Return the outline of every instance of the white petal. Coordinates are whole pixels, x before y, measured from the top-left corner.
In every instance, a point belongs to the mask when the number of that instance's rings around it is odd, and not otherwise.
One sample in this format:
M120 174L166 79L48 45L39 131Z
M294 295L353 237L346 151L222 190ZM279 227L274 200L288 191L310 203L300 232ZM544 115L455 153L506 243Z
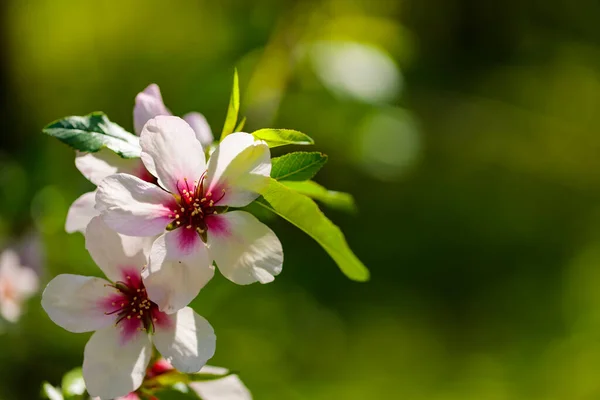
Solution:
M11 282L18 280L19 276L19 272L22 267L20 263L20 259L18 255L14 250L10 249L5 249L0 255L0 280L7 280Z
M107 149L103 149L95 153L88 153L78 152L75 161L75 165L84 176L91 182L98 186L104 178L119 172L131 173L135 175L140 166L140 161L137 159L125 159L120 157L115 153Z
M111 326L95 332L86 345L84 351L83 374L88 392L92 397L96 396L106 399L111 399L126 395L140 387L145 375L146 368L150 360L152 351L151 341L147 333L141 332L123 344L121 334L118 328Z
M191 112L183 116L183 118L191 127L194 130L196 137L200 142L204 149L212 143L214 139L211 128L206 119L202 114L195 112Z
M239 132L226 136L209 158L205 187L207 192L212 192L214 197L220 197L223 190L225 194L222 200L217 204L238 207L246 206L259 196L259 192L267 186L271 170L270 152L266 143L256 139L248 133Z
M141 157L148 170L157 177L161 186L175 194L179 194L178 185L180 190L186 189L185 180L189 181L187 189L193 188L194 182L198 181L206 168L204 152L191 127L181 118L169 116L160 116L151 120L145 125L140 137L140 142L142 149Z
M253 400L250 392L237 375L230 375L221 379L199 382L193 382L188 385L204 400ZM200 370L200 373L223 374L227 373L228 369L217 367L213 367L207 365Z
M183 253L178 247L179 237L182 233L188 233L185 228L180 228L159 237L154 243L151 251L148 266L142 273L145 285L149 298L158 305L160 310L166 313L171 314L188 305L198 294L201 288L203 288L214 275L214 268L211 263L205 246L194 230L192 232L197 238L194 244Z
M283 254L281 243L273 231L249 213L242 211L233 211L224 214L211 216L208 222L208 243L209 253L216 262L221 273L227 278L237 284L249 284L255 282L267 283L273 281L275 276L282 272Z
M84 233L87 226L91 219L100 214L95 208L95 203L96 191L92 191L84 194L74 201L68 211L65 225L65 229L67 233L79 232Z
M163 328L157 327L153 340L156 347L165 359L178 370L186 373L198 372L215 353L216 341L216 337L212 327L207 320L197 314L190 307L185 307L172 316L172 322L171 326Z
M99 217L95 217L88 225L85 235L85 242L86 248L95 262L109 279L114 282L123 278L123 271L140 270L148 263L148 254L154 238L152 237L135 237L122 235L113 230Z
M21 265L19 257L13 250L7 249L0 256L0 314L7 320L11 322L16 322L22 314L22 304L38 290L38 278L35 272L31 268Z
M16 323L19 319L22 313L22 308L20 303L11 299L5 299L0 296L0 316L9 322Z
M142 92L136 96L133 116L134 114L134 127L136 134L140 134L144 125L145 125L148 120L160 115L171 115L171 113L164 104L158 85L154 84L151 84Z
M42 295L42 306L52 321L66 330L77 333L96 330L112 324L115 319L115 315L106 315L107 308L103 307L102 301L115 293L115 289L107 286L108 282L101 278L67 274L62 274L54 278L47 286Z
M169 216L176 203L173 196L155 185L128 174L115 174L103 180L98 188L96 198L96 208L101 214L108 226L120 233L132 236L154 236L163 232L171 220Z

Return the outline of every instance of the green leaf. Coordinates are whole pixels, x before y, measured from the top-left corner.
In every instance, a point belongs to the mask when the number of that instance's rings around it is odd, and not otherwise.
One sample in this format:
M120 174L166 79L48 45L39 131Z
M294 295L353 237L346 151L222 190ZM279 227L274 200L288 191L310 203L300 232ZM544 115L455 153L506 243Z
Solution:
M154 393L155 398L162 400L197 400L201 398L192 390L189 390L186 392L178 390L172 388L160 390Z
M235 128L234 132L241 132L245 125L246 121L246 117L243 117L242 119Z
M106 115L100 112L95 112L84 116L70 116L51 123L44 128L43 132L78 150L88 152L96 152L105 147L115 152L123 158L135 158L140 157L141 149L139 143L139 138L108 119Z
M86 390L85 382L84 382L82 374L82 368L78 367L68 372L63 376L62 381L62 389L63 393L66 397L77 396L84 394Z
M229 371L221 374L205 373L202 372L187 374L189 381L187 382L200 382L216 380L224 378L231 375L235 374L235 372Z
M327 161L328 157L320 152L294 152L282 156L273 158L272 163L271 178L278 180L304 181L310 179L324 166Z
M240 105L239 86L239 81L237 69L234 72L233 87L226 117L223 129L220 140L222 141L225 137L233 132L237 122L239 109Z
M326 205L331 208L345 211L351 213L355 213L357 209L353 196L351 194L343 192L329 190L314 181L307 180L302 182L292 181L282 181L281 183L287 187L297 192L312 198Z
M314 144L314 140L302 132L286 129L261 129L251 133L255 138L263 140L267 143L270 148L286 145L294 144L295 145L310 145Z
M292 190L275 180L271 178L268 188L263 192L263 196L256 200L257 203L277 214L302 230L318 242L334 260L345 275L354 281L367 281L369 277L369 271L350 249L341 230L328 219L319 209L316 203L308 197Z
M60 390L51 385L47 382L42 383L42 396L50 400L64 400L63 396Z
M163 387L171 387L176 384L186 384L192 382L207 381L221 379L234 373L232 372L228 372L219 374L198 372L199 373L183 373L173 369L172 371L159 375L146 382L146 385L150 387L158 386Z

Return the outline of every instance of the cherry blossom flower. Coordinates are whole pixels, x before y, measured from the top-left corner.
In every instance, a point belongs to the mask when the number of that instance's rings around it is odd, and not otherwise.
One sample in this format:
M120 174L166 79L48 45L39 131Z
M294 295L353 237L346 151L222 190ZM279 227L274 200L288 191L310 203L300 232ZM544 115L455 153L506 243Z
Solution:
M203 381L193 382L189 384L190 388L203 400L253 400L250 392L237 375L231 374L218 379ZM150 379L173 370L173 366L164 359L160 359L147 369L146 379ZM225 368L206 365L198 372L203 373L219 375L226 375L229 371ZM126 396L114 400L140 400L140 398L134 391ZM101 400L96 398L95 400Z
M14 251L7 249L0 256L0 316L10 322L16 322L22 314L23 310L23 303L38 291L38 278L35 272L30 268L21 265L18 255Z
M160 235L153 244L148 269L144 271L144 282L162 311L169 313L186 305L197 295L205 280L196 278L201 272L204 265L210 265L214 259L223 276L238 284L263 283L271 282L282 269L283 255L281 244L274 232L247 211L229 211L228 207L242 207L251 203L268 183L271 168L270 153L267 144L247 133L239 132L228 135L213 152L207 164L202 146L187 123L180 118L160 116L148 121L141 134L142 160L147 168L157 179L158 185L146 182L132 175L122 173L109 176L99 185L96 200L96 208L111 228L125 235L138 236ZM164 286L154 285L166 280L177 282L177 291L164 292Z
M133 175L150 182L154 182L155 178L147 171L140 159L123 159L107 148L96 153L84 153L78 152L75 161L75 165L88 180L97 186L105 177L119 172L123 172ZM145 123L156 116L161 115L172 115L164 104L159 87L155 84L151 84L136 96L133 114L135 133L139 136ZM99 213L95 209L95 191L84 194L74 201L68 212L65 228L68 233L79 232L83 233L90 220ZM193 129L197 138L206 146L212 144L213 138L211 129L203 115L196 112L190 112L183 117Z
M141 273L152 241L147 238L138 238L122 236L111 230L99 217L94 217L85 232L87 250L108 279L67 274L57 276L48 285L42 295L42 306L51 319L58 325L74 333L95 331L84 349L83 375L89 395L109 399L124 396L135 390L142 384L152 351L152 344L177 369L184 372L198 372L214 354L216 341L213 329L209 323L187 306L170 315L161 312L145 288ZM171 285L169 281L162 285Z

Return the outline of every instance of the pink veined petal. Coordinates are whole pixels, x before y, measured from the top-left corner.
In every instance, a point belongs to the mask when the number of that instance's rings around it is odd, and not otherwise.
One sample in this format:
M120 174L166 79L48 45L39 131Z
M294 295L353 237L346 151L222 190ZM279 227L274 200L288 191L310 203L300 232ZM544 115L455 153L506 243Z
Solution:
M96 191L85 193L75 200L68 211L65 225L65 229L67 233L79 232L84 233L87 226L91 219L100 214L95 208L95 202Z
M93 331L113 324L115 320L115 315L106 315L107 309L105 305L106 299L115 294L115 289L107 286L108 282L101 278L67 274L62 274L54 278L47 286L42 295L42 306L52 321L66 330L74 333Z
M123 269L134 269L133 275L139 276L141 269L147 264L148 254L154 238L152 237L135 237L122 235L113 230L99 217L94 217L88 226L85 235L85 242L86 248L95 262L109 279L114 282L123 279Z
M136 135L140 135L144 125L151 119L160 115L171 115L171 113L164 104L160 91L159 86L155 84L151 84L136 96L133 114L134 118L134 127Z
M248 133L239 132L228 135L219 145L209 159L205 183L206 192L211 192L216 197L220 197L224 190L224 197L216 204L225 206L242 207L247 205L257 198L259 194L268 184L271 168L270 151L265 141L257 140Z
M256 282L267 283L273 281L275 276L281 272L283 260L283 250L279 240L272 230L249 213L242 211L232 211L224 214L211 216L207 219L208 228L207 241L210 256L215 260L221 273L232 282L243 285Z
M96 198L96 209L100 212L103 219L109 227L124 235L137 236L154 236L162 233L170 222L171 211L176 205L174 197L157 186L127 174L115 174L105 179L98 187Z
M77 152L75 160L75 164L84 177L96 185L99 185L102 180L107 177L116 173L134 173L138 167L140 161L137 159L123 159L113 152L107 149L103 149L95 153L91 153Z
M151 120L145 125L140 137L140 142L142 149L141 157L148 170L157 177L160 185L174 194L180 194L185 187L185 179L190 187L198 181L206 169L204 151L193 130L185 121L178 117L166 116L159 116Z
M184 252L179 249L181 237L187 237L189 230L181 228L174 231L168 232L156 239L152 247L148 267L142 271L142 275L149 299L158 305L160 310L166 313L171 314L186 306L191 302L214 275L214 270L204 244L195 231L191 230L196 236L192 248L186 243ZM182 240L190 240L186 238Z
M215 353L216 343L216 337L213 329L207 320L196 313L189 307L185 307L172 316L174 322L172 326L165 328L157 327L153 340L156 347L165 359L179 371L189 373L194 372L198 372Z
M92 397L97 396L103 399L112 399L127 395L141 386L152 352L152 345L149 336L146 332L138 331L136 335L123 344L121 331L116 326L110 326L94 333L86 345L84 350L83 375L88 392Z
M194 130L196 137L200 142L205 149L208 146L213 142L214 138L210 127L205 117L201 114L197 112L191 112L183 116L183 118L191 127Z

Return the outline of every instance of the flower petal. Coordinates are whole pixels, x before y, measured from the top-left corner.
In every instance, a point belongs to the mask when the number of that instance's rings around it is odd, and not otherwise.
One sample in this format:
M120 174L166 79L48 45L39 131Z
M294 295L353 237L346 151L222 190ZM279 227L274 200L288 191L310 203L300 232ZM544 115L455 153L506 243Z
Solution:
M122 235L113 230L99 217L94 217L88 226L85 235L85 242L86 248L95 262L109 279L114 282L122 279L123 271L128 270L140 271L147 264L148 254L154 238L152 237L135 237Z
M183 118L191 127L194 130L196 137L200 142L204 149L212 143L214 139L211 128L206 119L202 114L195 112L191 112L183 116Z
M244 285L256 282L267 283L273 281L275 276L282 272L283 254L281 243L273 231L252 215L243 211L233 211L224 214L212 216L207 219L208 229L208 245L209 253L216 262L221 273L227 278L235 283Z
M95 208L95 203L96 191L84 193L84 194L75 200L69 209L68 212L65 225L65 229L67 233L79 232L84 233L87 226L91 219L100 214Z
M154 236L163 232L171 220L169 217L171 210L176 204L175 200L172 195L155 185L128 174L115 174L102 181L98 188L96 198L96 208L101 214L103 219L109 227L123 234L133 236Z
M185 121L178 117L166 116L160 116L151 120L145 125L140 137L140 142L142 149L141 158L149 172L157 177L161 186L175 194L181 193L178 189L186 188L184 180L188 181L190 186L200 179L206 168L204 152L192 129Z
M140 134L147 121L159 115L171 115L171 113L164 104L158 85L154 84L151 84L136 96L133 114L134 118L134 127L136 134Z
M22 304L38 290L38 277L34 270L28 267L22 266L18 254L10 249L6 249L0 256L0 314L7 320L11 322L16 322L22 314Z
M62 274L54 278L47 286L42 295L42 306L52 321L68 331L77 333L96 330L112 324L115 319L115 315L105 315L106 310L102 301L115 293L115 289L107 286L107 281L101 278L67 274Z
M165 359L178 370L186 373L198 372L215 353L216 343L216 337L213 329L207 320L196 313L189 307L185 307L172 316L173 323L167 327L157 327L153 340L156 347Z
M7 321L12 323L16 323L19 319L22 314L22 308L20 303L11 299L0 299L0 315Z
M84 350L83 375L88 392L92 397L97 396L104 399L111 399L127 395L137 389L142 384L146 368L151 358L152 348L151 340L146 332L140 332L124 344L118 327L111 326L95 332L86 345Z
M246 206L258 197L260 191L266 187L271 170L270 152L266 143L256 139L248 133L239 132L228 135L219 145L209 159L205 185L206 192L212 192L215 197L220 197L223 190L225 196L216 204L237 207Z
M201 288L203 288L214 275L214 268L211 263L205 246L195 231L180 228L159 237L154 243L151 250L148 267L141 272L149 298L158 305L160 310L166 313L171 314L188 305L198 294ZM183 252L179 247L181 237L191 232L196 236L193 245L188 247Z
M189 385L203 400L253 400L250 392L237 375L229 375L224 378L190 383ZM200 371L200 373L223 374L227 374L228 369L206 365Z
M120 157L115 153L107 149L103 149L95 153L90 153L78 152L74 162L76 166L85 178L98 186L103 179L113 174L121 172L134 174L139 168L140 161L137 159L125 159Z

